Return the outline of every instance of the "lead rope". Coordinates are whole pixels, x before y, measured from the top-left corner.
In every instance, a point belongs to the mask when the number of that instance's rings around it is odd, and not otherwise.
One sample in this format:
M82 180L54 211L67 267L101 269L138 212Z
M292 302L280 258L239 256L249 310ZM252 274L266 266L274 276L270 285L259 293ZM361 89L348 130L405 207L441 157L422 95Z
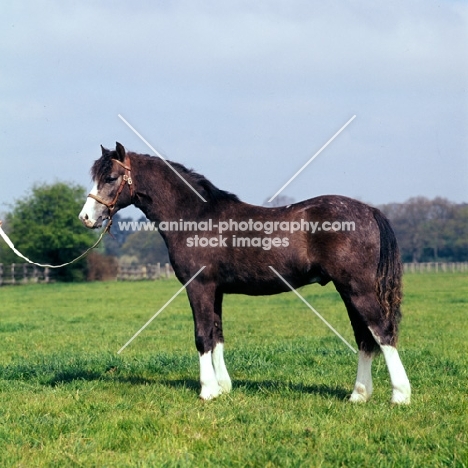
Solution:
M34 262L25 256L20 252L16 249L14 245L6 233L2 230L2 222L0 219L0 235L16 255L24 259L29 263L40 267L57 268L61 268L76 262L85 256L93 249L98 246L105 234L105 233L109 231L113 220L109 220L105 228L100 235L98 239L94 244L78 257L69 262L59 265L42 264Z
M126 182L129 186L131 197L134 193L133 182L131 176L130 160L126 154L125 161L129 161L127 165L117 160L113 160L126 169L126 173L123 177L121 184L113 201L109 204L105 202L98 197L91 194L87 196L94 199L108 208L110 217L109 221L96 242L81 255L69 262L59 265L42 264L32 261L17 250L12 242L2 228L2 222L0 219L0 235L15 254L25 260L29 263L40 267L59 268L72 264L79 260L85 256L100 243L106 232L108 232L113 237L110 232L110 228L112 224L113 209L122 190Z

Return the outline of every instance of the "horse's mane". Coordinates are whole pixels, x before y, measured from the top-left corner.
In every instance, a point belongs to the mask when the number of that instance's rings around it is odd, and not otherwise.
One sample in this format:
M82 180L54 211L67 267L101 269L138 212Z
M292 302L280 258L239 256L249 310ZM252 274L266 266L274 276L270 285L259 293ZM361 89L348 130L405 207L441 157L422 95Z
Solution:
M236 201L240 201L236 195L218 188L213 184L204 176L192 170L177 162L167 161L184 179L206 199L215 202L225 200ZM116 151L110 150L104 150L102 156L95 161L91 169L91 177L96 181L102 181L110 172L112 168L112 159L116 159L117 155ZM129 155L150 160L156 159L154 156L137 154L128 152Z
M236 195L227 191L222 190L218 188L204 176L191 169L189 169L179 163L168 161L169 164L196 189L198 189L202 196L212 201L230 200L231 201L240 201Z

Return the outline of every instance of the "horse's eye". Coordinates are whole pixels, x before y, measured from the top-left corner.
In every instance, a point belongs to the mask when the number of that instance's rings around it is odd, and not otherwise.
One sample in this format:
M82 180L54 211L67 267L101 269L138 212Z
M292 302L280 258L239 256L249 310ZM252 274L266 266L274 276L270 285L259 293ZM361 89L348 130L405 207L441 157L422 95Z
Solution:
M113 177L109 176L105 178L104 182L109 184L112 183L117 180L117 177Z

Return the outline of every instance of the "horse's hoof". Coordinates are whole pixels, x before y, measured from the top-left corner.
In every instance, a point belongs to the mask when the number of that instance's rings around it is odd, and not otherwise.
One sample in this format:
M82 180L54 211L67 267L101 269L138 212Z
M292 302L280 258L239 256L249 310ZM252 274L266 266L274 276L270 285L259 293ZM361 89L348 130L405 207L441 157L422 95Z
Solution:
M356 385L350 397L349 401L353 403L366 403L370 398L371 394L367 392L367 391L364 385L360 384L356 384Z
M401 405L409 405L411 400L411 394L410 390L404 390L406 391L398 390L394 390L392 396L391 402L392 404Z
M215 395L210 394L208 395L204 395L200 394L199 396L200 400L205 401L209 401L213 400L219 396L221 394Z
M355 403L366 403L368 400L365 396L357 393L353 393L350 397L349 400L350 402Z
M221 393L228 393L231 391L232 387L232 385L231 380L220 380L222 381L218 381L218 383L221 389Z
M203 387L199 396L201 400L208 401L213 400L213 399L218 397L222 392L221 388L217 383L216 385Z

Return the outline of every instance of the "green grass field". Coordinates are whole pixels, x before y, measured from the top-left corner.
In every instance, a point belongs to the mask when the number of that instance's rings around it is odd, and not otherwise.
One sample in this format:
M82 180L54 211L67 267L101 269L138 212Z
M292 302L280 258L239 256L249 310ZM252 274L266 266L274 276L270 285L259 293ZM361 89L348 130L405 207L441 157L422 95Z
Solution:
M224 303L226 347L226 362L233 381L233 392L208 403L198 400L198 357L194 347L191 312L184 292L119 356L116 351L181 287L175 280L153 282L32 285L0 288L0 466L165 467L468 467L467 402L468 275L446 274L406 275L400 353L413 387L413 401L409 407L394 407L390 404L391 390L387 370L381 356L373 363L374 394L369 404L355 405L346 402L354 384L357 357L291 293L263 298L227 296ZM332 285L307 287L300 291L354 346L351 328L343 305Z

